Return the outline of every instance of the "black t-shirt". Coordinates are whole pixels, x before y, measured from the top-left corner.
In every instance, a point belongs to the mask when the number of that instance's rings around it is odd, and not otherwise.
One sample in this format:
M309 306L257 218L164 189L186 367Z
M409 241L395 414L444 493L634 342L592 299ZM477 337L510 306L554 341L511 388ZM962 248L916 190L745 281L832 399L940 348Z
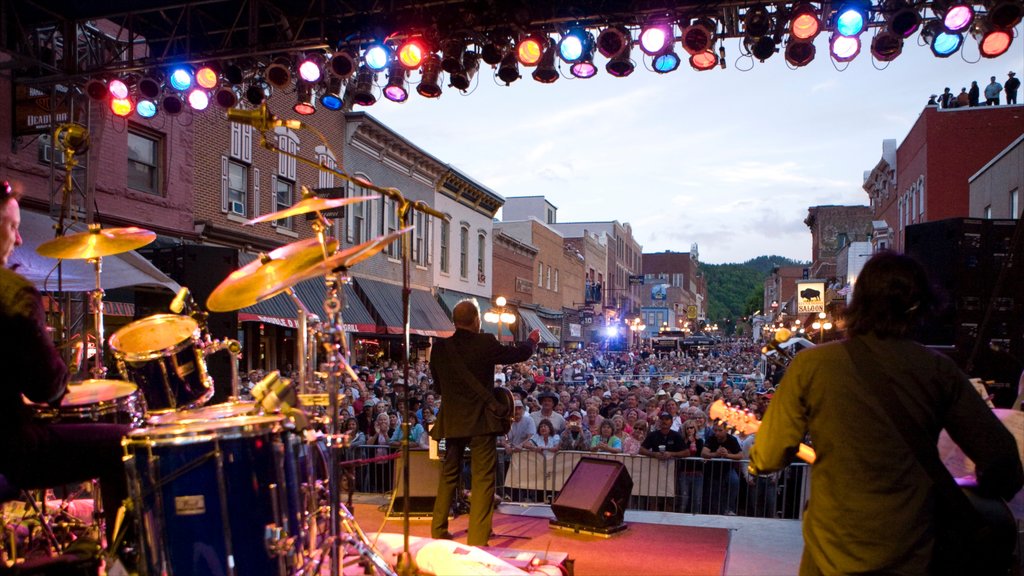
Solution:
M652 451L659 451L659 445L666 445L666 452L676 452L684 450L687 446L681 434L671 429L664 435L660 430L656 429L648 434L641 446L646 449Z
M712 452L716 451L723 445L730 454L735 454L740 453L742 449L737 438L731 434L727 435L725 441L720 443L716 435L712 433L705 442L705 446Z

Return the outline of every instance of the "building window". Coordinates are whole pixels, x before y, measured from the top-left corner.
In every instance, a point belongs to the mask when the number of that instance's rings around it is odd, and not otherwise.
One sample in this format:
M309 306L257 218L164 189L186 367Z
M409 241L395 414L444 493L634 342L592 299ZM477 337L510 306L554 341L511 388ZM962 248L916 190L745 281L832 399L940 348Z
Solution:
M481 231L478 235L478 249L477 260L478 282L485 282L486 280L485 258L486 252L486 235Z
M279 176L275 178L274 191L274 212L290 208L293 204L294 183L290 182ZM293 217L277 220L276 225L280 228L289 230L293 229Z
M224 212L244 217L247 216L248 167L238 162L222 158L223 167L222 182L222 208Z
M368 202L359 202L351 205L351 212L352 218L350 239L353 244L361 244L366 239L367 225L367 209ZM356 187L353 192L353 197L359 197L365 195L366 190L361 187Z
M385 211L383 218L386 227L383 234L390 234L397 231L399 227L398 207L396 202L388 198L385 204ZM384 251L389 257L396 258L400 258L402 253L402 241L396 241L389 244Z
M549 290L551 289L552 269L550 266L547 266L546 271L546 278L545 287Z
M837 249L841 249L845 247L849 242L847 233L840 233L837 237Z
M468 278L468 257L469 227L463 226L460 230L460 277L464 279Z
M992 207L991 205L987 205L984 209L984 218L989 219L993 218L992 217Z
M159 183L159 141L155 139L132 132L128 132L128 163L127 186L131 189L152 194L160 194Z
M544 284L543 279L544 281L544 266L542 262L538 262L538 270L537 287L542 288Z
M441 220L441 230L440 247L441 251L440 256L440 264L441 272L445 273L449 273L449 260L450 238L450 223L446 220Z
M1019 198L1019 194L1017 189L1015 189L1010 191L1009 201L1010 209L1009 217L1014 219L1018 218L1021 214L1020 209Z
M428 245L428 237L427 233L429 229L428 216L424 213L416 210L413 214L414 224L412 253L411 258L414 263L421 265L426 265L427 261L426 254L426 248Z
M559 270L555 268L554 273L554 291L557 292L559 291Z

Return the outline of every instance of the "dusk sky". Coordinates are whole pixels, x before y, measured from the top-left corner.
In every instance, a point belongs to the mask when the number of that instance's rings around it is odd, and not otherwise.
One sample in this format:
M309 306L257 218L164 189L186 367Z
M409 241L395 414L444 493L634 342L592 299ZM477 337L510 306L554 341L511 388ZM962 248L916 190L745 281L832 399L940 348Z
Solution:
M803 220L813 205L867 205L868 199L861 187L864 172L879 162L884 138L903 139L932 95L949 86L955 94L975 80L983 90L992 75L1002 84L1011 69L1020 76L1024 67L1024 42L1018 25L1015 41L1008 52L995 60L980 59L976 42L967 39L963 51L947 59L936 58L916 35L907 41L902 55L889 64L873 61L867 47L847 66L830 60L825 33L818 37L816 59L803 69L790 69L780 52L764 63L740 56L739 40L725 40L727 69L694 72L685 60L677 71L663 75L653 73L637 48L632 52L638 68L627 78L613 78L604 71L605 58L598 56L599 75L587 80L570 78L563 62L563 77L553 84L540 84L530 77L531 68L520 68L523 77L506 88L485 63L467 95L445 85L440 99L425 99L410 88L410 100L400 105L381 98L373 107L361 108L437 158L456 167L504 197L543 195L557 207L560 222L617 220L629 224L645 252L686 251L697 242L701 261L712 263L741 262L760 255L776 254L809 261L811 236ZM866 46L873 32L863 34Z

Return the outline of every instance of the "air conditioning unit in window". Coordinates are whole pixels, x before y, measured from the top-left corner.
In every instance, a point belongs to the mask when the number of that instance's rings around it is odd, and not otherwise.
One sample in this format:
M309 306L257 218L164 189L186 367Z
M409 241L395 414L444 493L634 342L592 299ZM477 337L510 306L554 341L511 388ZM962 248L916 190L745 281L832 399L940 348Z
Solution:
M244 207L243 203L233 201L229 203L229 208L231 212L240 215L245 215Z
M478 283L485 283L487 278L485 274L483 273L478 273Z

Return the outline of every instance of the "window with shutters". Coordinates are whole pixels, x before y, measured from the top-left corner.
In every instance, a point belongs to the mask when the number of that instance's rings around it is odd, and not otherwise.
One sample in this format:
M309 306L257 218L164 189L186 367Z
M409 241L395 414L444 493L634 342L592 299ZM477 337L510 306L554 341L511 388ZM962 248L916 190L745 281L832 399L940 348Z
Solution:
M477 254L477 261L478 283L485 283L486 281L485 256L486 258L486 234L482 231L478 231Z
M440 268L442 273L448 274L450 271L449 255L450 247L450 223L446 220L441 220L440 241Z
M539 288L543 287L544 271L544 266L542 262L538 262L538 268L537 287Z
M412 245L412 253L411 258L414 263L423 266L427 264L428 234L429 230L428 215L419 211L413 211L413 223L414 225Z
M468 279L469 239L469 227L464 225L460 229L460 277L464 279Z
M337 164L333 153L323 145L320 145L315 148L315 152L318 163L327 170L318 170L318 188L331 188L335 187L335 175L328 171L336 169Z
M231 122L231 133L230 158L246 163L252 163L252 127Z
M294 202L294 190L295 184L287 180L282 176L278 176L274 179L273 202L273 211L276 212L286 209L292 206ZM292 230L294 225L294 220L292 216L284 219L275 220L277 227L288 230Z
M247 205L248 197L248 166L222 156L222 211L229 214L233 214L243 217L248 217Z
M282 151L293 155L297 155L299 150L299 140L297 134L291 130L283 127L279 127L274 129L277 135L277 145ZM279 152L278 157L278 175L293 182L296 182L296 158Z
M391 234L399 229L398 208L397 203L390 198L386 198L382 218L385 228L382 233L384 235ZM389 257L398 258L401 256L402 239L398 239L388 244L384 251Z
M559 270L555 268L554 273L553 283L554 287L553 290L556 292L560 291L559 290Z

